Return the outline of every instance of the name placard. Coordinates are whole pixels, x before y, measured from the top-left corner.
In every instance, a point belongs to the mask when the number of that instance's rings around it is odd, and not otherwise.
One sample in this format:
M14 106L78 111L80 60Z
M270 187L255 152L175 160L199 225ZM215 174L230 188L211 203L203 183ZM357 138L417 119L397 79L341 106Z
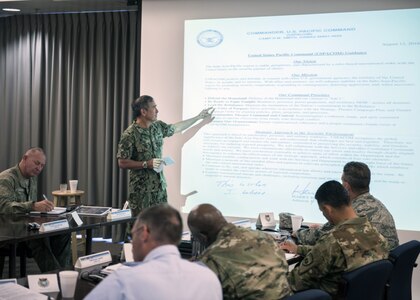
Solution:
M112 258L111 254L109 250L108 250L106 251L105 251L89 255L81 257L78 258L75 265L75 270L79 271L84 270L88 270L98 268L100 268L109 264L112 262Z
M129 218L132 216L131 209L121 209L123 210L113 211L109 213L108 212L107 219L109 221L116 220L120 219Z
M130 243L124 243L123 248L122 255L123 253L122 258L127 262L134 262L133 254L132 253L132 244Z
M265 213L259 213L256 224L256 228L262 230L267 230L267 229L271 230L275 230L276 224L276 222L274 218L274 213L272 212L269 212Z
M69 224L67 220L68 219L62 219L60 220L48 222L42 224L39 230L41 232L47 232L65 229L67 229L69 228Z
M72 220L77 224L75 225L79 226L83 224L83 222L76 211L73 211L71 214Z
M48 294L49 293L56 293L60 292L59 284L58 283L57 274L42 274L38 275L28 275L27 277L29 289L38 293Z

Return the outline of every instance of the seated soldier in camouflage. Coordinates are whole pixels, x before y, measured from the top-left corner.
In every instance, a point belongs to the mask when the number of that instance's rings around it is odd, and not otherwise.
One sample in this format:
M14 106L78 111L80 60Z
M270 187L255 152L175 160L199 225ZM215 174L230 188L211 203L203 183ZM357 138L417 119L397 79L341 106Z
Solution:
M188 225L193 236L209 247L197 258L216 273L222 285L224 299L281 299L291 294L286 275L288 267L284 252L278 247L276 241L269 235L263 232L240 228L227 222L219 210L209 204L201 204L190 212L188 219Z
M337 295L339 282L343 273L375 261L388 258L388 248L386 239L380 234L365 217L359 217L351 206L348 193L338 181L328 181L320 186L315 195L319 208L325 217L335 227L320 238L314 246L298 246L289 240L279 245L281 248L292 253L297 253L305 257L303 261L294 268L288 275L289 285L294 292L307 289L315 288L324 290L333 296Z
M358 216L365 216L369 221L388 241L389 250L391 250L398 246L399 242L394 220L392 216L383 203L374 197L369 192L369 187L371 175L370 171L367 165L361 162L349 162L344 167L342 177L342 183L348 192L349 194L352 206ZM322 235L330 230L334 227L331 223L327 223L319 227L314 227L306 229L301 229L294 234L299 244L308 245L313 245Z

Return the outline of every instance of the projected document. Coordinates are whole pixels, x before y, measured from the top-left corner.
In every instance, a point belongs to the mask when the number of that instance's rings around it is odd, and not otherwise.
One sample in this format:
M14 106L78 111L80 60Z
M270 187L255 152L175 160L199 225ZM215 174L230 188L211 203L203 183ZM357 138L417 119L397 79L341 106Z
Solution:
M225 19L191 20L185 22L184 87L183 117L193 115L204 107L215 107L215 120L199 132L182 150L181 191L185 194L198 191L188 198L183 210L187 212L198 203L211 202L226 215L249 217L256 217L259 212L290 212L302 215L308 222L325 222L314 198L315 191L323 182L333 179L340 181L343 165L350 161L361 161L367 163L372 173L371 192L385 204L394 216L398 228L420 230L420 221L416 214L419 210L417 186L420 179L420 32L420 9L344 13Z

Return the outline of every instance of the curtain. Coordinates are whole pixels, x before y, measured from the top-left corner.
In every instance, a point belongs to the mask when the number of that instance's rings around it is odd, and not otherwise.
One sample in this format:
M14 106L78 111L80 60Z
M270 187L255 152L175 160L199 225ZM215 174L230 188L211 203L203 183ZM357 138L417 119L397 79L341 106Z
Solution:
M60 183L64 183L71 179L78 179L78 189L85 191L83 198L84 204L121 208L127 197L127 172L119 169L116 158L117 146L121 134L131 121L130 103L139 93L139 17L137 11L67 14L29 15L0 18L0 142L0 171L16 165L27 148L38 146L46 151L47 163L39 178L39 193L51 196L51 192L58 189Z

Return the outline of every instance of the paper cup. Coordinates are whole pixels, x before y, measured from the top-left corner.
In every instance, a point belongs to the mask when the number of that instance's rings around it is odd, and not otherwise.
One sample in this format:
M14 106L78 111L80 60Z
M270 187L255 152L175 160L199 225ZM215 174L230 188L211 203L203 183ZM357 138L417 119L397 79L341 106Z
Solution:
M303 219L303 217L301 216L295 215L291 215L292 229L293 232L298 231L296 230L300 229Z
M69 180L70 190L70 192L75 193L77 190L78 180Z
M75 271L60 271L59 274L60 281L61 293L62 298L73 298L75 293L76 286L79 272Z

